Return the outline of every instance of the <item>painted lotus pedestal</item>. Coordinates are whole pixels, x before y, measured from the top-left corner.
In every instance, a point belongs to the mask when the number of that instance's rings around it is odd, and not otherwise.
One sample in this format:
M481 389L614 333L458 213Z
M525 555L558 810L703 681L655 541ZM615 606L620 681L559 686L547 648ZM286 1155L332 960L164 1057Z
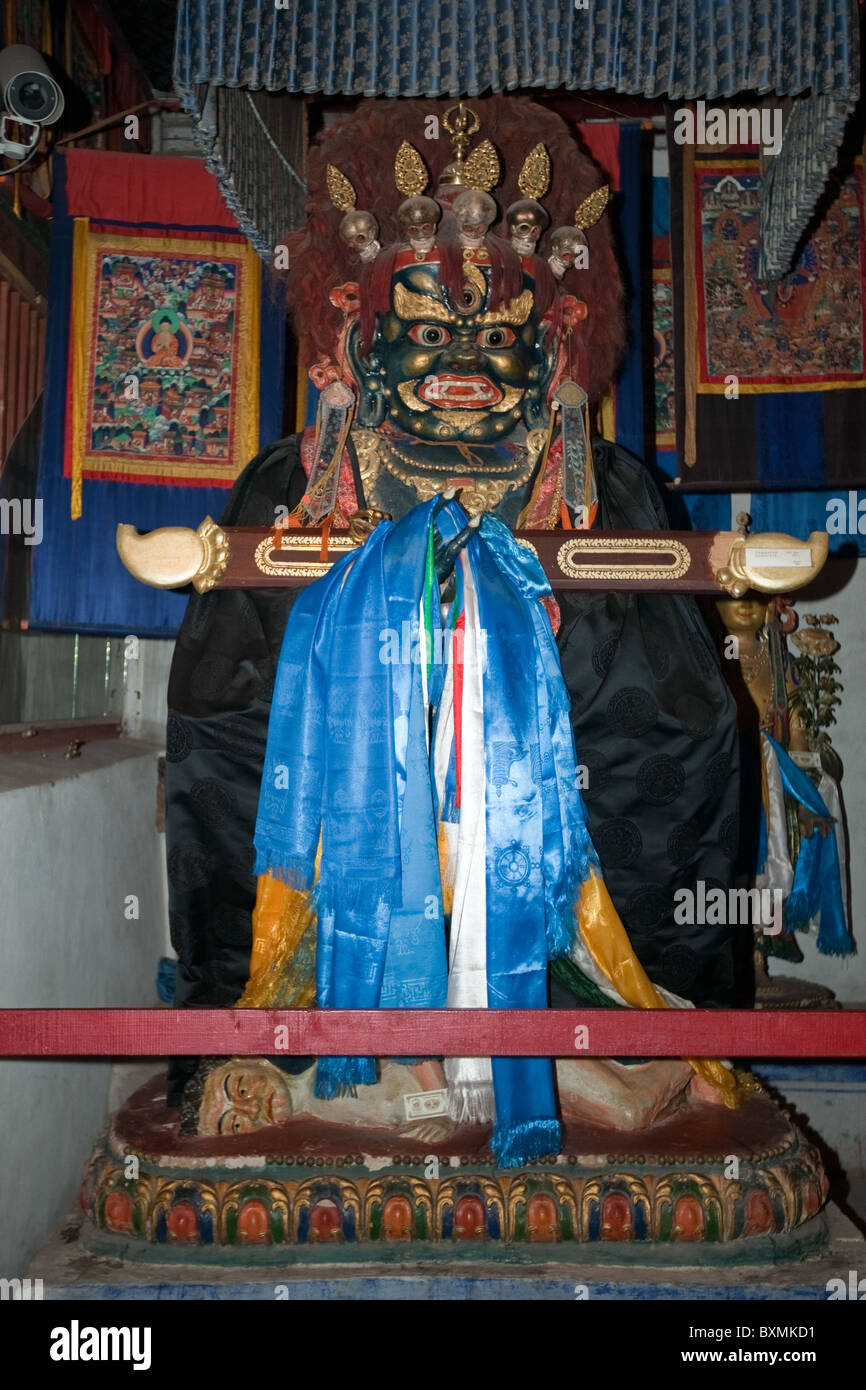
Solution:
M668 533L662 501L641 462L593 433L593 411L613 376L623 341L622 290L600 175L559 117L521 98L495 97L472 104L367 102L310 150L308 223L290 236L288 289L317 397L317 426L266 448L240 478L220 521L181 535L118 536L122 557L144 581L194 587L171 669L167 747L167 849L178 1006L262 1008L688 1008L740 1003L752 932L718 921L677 922L677 892L729 887L738 840L738 744L735 711L693 593L779 592L806 582L823 564L827 539L762 538L762 554L810 553L768 576L753 568L741 537ZM413 1260L570 1261L614 1249L637 1262L800 1259L821 1244L826 1183L818 1154L764 1092L722 1059L347 1058L180 1058L126 1103L89 1161L82 1190L90 1247L150 1259L412 1264ZM422 139L432 111L449 140Z
M300 1112L277 1126L237 1134L180 1136L176 1116L165 1106L165 1079L157 1077L138 1091L117 1114L86 1167L80 1201L88 1218L82 1240L91 1253L159 1263L411 1265L421 1260L506 1263L744 1265L803 1259L820 1252L826 1239L822 1210L828 1187L818 1152L751 1078L737 1110L689 1100L640 1130L619 1130L609 1125L571 1117L563 1123L563 1152L511 1171L496 1168L484 1126L461 1126L446 1141L419 1143L394 1130L370 1128L366 1101L344 1102L358 1108L357 1122L337 1124ZM287 1087L274 1067L273 1088L285 1105ZM244 1061L233 1062L235 1077L243 1074Z

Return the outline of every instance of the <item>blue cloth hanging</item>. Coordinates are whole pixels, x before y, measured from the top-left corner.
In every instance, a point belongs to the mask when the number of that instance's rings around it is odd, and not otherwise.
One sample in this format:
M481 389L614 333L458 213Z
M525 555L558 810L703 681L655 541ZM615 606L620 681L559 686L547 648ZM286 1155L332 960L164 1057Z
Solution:
M820 914L817 948L823 954L846 955L853 954L854 946L846 927L842 898L841 872L835 830L833 825L825 836L816 827L810 836L802 838L791 891L786 904L786 924L789 929L805 931L816 916ZM815 816L834 821L812 780L771 736L764 733L776 756L785 791Z

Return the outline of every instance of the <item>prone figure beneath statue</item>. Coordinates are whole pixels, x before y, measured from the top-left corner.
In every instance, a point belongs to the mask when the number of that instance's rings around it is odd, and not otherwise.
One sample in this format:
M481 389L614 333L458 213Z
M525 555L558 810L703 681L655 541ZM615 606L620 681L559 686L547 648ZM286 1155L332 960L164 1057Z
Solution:
M458 1128L447 1116L412 1113L423 1109L423 1092L435 1092L445 1085L440 1063L429 1062L413 1068L382 1059L376 1084L363 1088L363 1094L343 1095L325 1101L315 1095L315 1063L299 1073L290 1073L264 1058L202 1058L193 1080L186 1087L181 1115L181 1131L188 1135L207 1136L246 1134L285 1124L294 1117L313 1117L329 1124L387 1131L400 1138L440 1144L454 1137ZM627 1065L608 1059L560 1059L555 1066L562 1115L609 1126L623 1132L643 1131L697 1099L715 1102L716 1093L696 1076L685 1062L670 1059ZM431 1068L430 1085L417 1092L421 1068Z

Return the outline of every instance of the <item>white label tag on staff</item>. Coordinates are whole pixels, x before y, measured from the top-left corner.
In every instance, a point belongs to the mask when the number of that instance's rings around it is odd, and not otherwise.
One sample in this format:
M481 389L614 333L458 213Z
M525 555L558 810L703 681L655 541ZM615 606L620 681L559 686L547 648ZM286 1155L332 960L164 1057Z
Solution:
M811 549L762 548L746 546L745 553L745 564L755 567L774 568L790 567L803 568L810 567L812 563Z

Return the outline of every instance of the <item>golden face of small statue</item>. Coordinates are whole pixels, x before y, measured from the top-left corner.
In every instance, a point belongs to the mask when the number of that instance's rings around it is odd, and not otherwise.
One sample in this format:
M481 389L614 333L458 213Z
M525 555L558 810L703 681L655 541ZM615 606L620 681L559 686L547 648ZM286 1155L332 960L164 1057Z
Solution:
M766 623L767 607L767 600L757 595L750 598L719 600L717 606L726 628L730 633L755 633Z
M209 1073L206 1079L198 1120L198 1134L203 1135L222 1135L248 1133L259 1129L284 1123L292 1114L291 1096L283 1073L264 1059L232 1058Z

